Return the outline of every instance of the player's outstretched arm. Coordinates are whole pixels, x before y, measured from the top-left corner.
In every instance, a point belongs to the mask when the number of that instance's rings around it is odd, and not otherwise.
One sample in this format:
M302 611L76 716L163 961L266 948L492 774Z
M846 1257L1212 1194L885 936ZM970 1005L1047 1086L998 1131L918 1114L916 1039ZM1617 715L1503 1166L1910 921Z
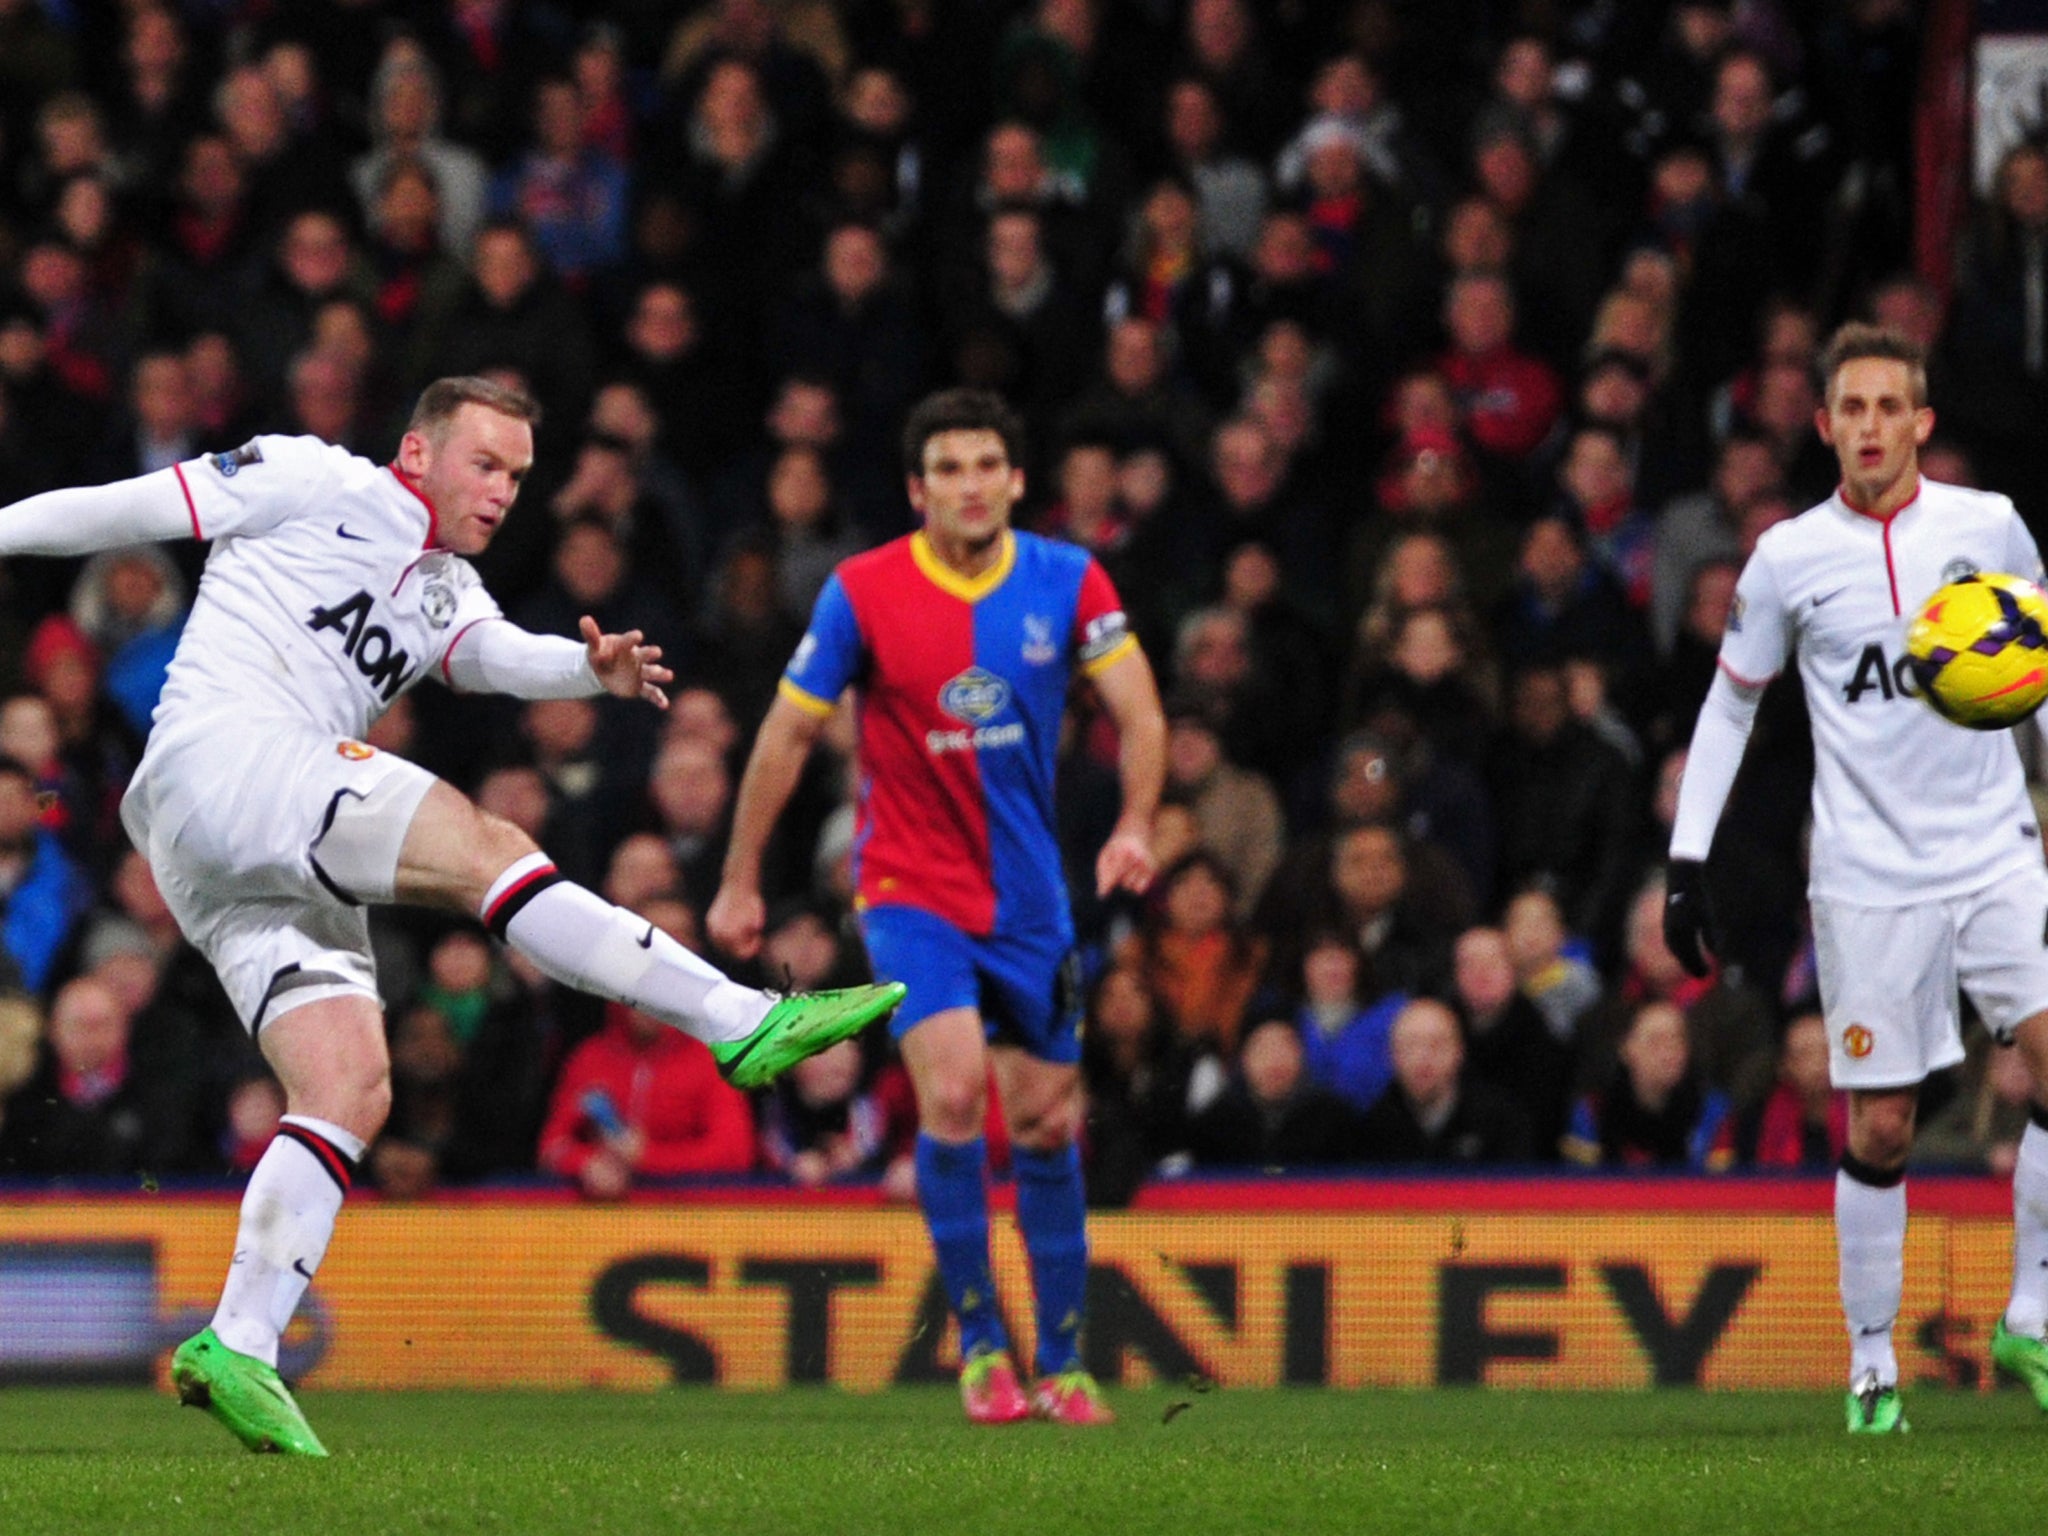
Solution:
M671 679L668 669L659 665L660 649L641 645L638 632L617 636L596 635L596 625L586 616L586 640L533 634L504 619L493 608L457 629L443 654L440 671L445 681L458 692L501 694L524 700L586 698L605 690L626 698L642 697L662 708L669 702L660 685Z
M663 685L673 681L674 672L660 664L662 648L644 644L643 632L636 630L621 634L604 634L589 615L580 618L580 630L584 640L590 669L606 692L625 699L642 698L662 709L668 708L669 700Z
M1092 678L1118 730L1120 743L1121 812L1116 826L1098 856L1096 871L1099 896L1120 889L1143 893L1157 871L1150 844L1151 825L1164 778L1166 725L1152 669L1142 651L1133 645Z
M720 888L706 916L706 931L714 943L739 959L750 959L759 950L766 910L760 890L760 868L767 840L789 799L827 718L797 705L787 695L777 695L761 725L739 788Z
M168 469L100 486L69 488L42 493L0 509L0 555L78 555L132 544L193 537L195 530L194 515L174 470Z

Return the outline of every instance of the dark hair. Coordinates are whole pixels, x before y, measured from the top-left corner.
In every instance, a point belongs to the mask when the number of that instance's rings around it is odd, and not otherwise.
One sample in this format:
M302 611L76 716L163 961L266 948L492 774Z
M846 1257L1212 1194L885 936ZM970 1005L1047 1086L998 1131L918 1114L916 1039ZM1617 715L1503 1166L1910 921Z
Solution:
M418 398L406 431L435 439L445 432L461 407L472 403L537 427L542 412L538 402L525 391L474 375L445 377L430 383Z
M1158 883L1162 896L1183 878L1197 872L1207 873L1225 892L1233 910L1240 885L1230 865L1217 853L1205 845L1196 845L1158 875Z
M963 430L989 430L999 434L1012 467L1022 467L1024 451L1023 422L995 392L969 388L953 388L929 395L913 409L904 427L902 443L905 474L921 478L923 474L923 455L928 439L940 433Z
M1600 437L1608 439L1626 459L1628 445L1626 433L1612 423L1591 418L1587 418L1573 422L1567 434L1567 443L1582 437Z
M427 161L415 155L402 155L390 159L376 179L375 192L380 199L404 176L415 176L425 183L438 200L445 197L441 177Z
M1761 448L1770 452L1773 448L1771 440L1760 428L1748 423L1738 421L1729 428L1716 449L1717 459L1730 448L1738 446Z
M1865 322L1850 322L1837 329L1826 345L1818 362L1824 391L1829 390L1840 369L1849 362L1866 359L1892 360L1906 364L1912 401L1915 407L1925 407L1928 398L1925 350L1916 342L1896 331Z

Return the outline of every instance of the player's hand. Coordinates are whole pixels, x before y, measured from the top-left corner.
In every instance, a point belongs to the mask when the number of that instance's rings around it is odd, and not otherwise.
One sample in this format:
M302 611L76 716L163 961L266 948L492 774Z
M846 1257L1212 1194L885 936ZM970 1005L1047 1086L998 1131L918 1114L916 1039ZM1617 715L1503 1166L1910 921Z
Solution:
M892 1160L885 1169L880 1181L880 1187L885 1199L907 1204L917 1198L915 1158L910 1154L903 1154Z
M662 685L673 681L674 673L660 664L661 647L642 644L643 632L636 630L614 635L604 634L587 614L580 619L580 629L587 648L589 664L607 693L626 699L641 698L665 710L670 702Z
M597 1200L616 1200L624 1197L631 1185L631 1170L629 1165L610 1151L600 1150L585 1162L578 1175L578 1180L585 1197Z
M1663 921L1665 943L1686 971L1696 977L1706 977L1720 948L1720 937L1707 892L1702 861L1675 858L1669 862Z
M714 944L737 959L750 960L758 953L765 924L765 903L758 890L749 890L725 883L720 888L705 918L706 932Z
M1156 865L1151 850L1148 829L1120 824L1099 852L1096 869L1098 896L1106 896L1120 888L1139 895L1148 889L1156 873Z
M636 1167L646 1150L646 1136L640 1128L630 1126L622 1132L605 1138L605 1143L609 1150L625 1164L629 1170Z

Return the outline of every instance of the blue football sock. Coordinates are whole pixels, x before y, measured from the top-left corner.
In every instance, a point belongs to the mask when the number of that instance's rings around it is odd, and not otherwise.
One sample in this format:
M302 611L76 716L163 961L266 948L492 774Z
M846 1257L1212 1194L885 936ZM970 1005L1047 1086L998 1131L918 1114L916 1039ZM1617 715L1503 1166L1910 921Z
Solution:
M1056 1151L1044 1152L1018 1147L1012 1153L1017 1185L1017 1217L1031 1266L1035 1296L1037 1331L1035 1374L1042 1378L1080 1365L1079 1338L1085 1305L1088 1257L1085 1224L1085 1200L1078 1148L1071 1144Z
M951 1308L959 1322L963 1360L982 1350L1007 1350L1008 1342L996 1301L989 1257L989 1227L986 1184L986 1142L981 1136L964 1143L946 1143L920 1132L915 1151L918 1196L937 1257L940 1274Z

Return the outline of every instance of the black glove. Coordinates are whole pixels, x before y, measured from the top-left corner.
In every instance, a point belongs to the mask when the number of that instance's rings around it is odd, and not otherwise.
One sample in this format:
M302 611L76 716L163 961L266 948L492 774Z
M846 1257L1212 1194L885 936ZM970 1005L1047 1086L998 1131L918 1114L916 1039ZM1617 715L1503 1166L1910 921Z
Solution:
M1707 892L1704 864L1699 860L1672 859L1667 868L1667 887L1662 926L1666 944L1686 971L1697 978L1707 976L1714 956L1720 950L1720 935Z

